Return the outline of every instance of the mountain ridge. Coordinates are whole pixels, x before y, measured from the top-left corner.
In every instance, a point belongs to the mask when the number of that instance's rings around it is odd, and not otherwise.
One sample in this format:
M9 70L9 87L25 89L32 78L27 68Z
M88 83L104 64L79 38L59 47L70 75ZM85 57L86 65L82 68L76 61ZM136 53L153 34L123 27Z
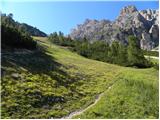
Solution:
M77 25L77 28L73 29L69 35L70 35L72 39L75 39L80 40L84 38L85 37L92 42L94 41L101 40L111 43L114 41L119 41L122 43L127 44L128 42L128 37L129 35L133 35L137 37L140 41L140 45L142 49L149 50L153 49L154 47L158 46L159 34L159 20L158 16L159 10L152 10L150 9L138 11L136 7L134 6L126 6L120 11L120 15L113 21L102 19L104 20L94 20L86 19L84 23L82 24Z
M5 25L6 26L17 28L19 31L26 33L32 36L36 36L45 37L48 35L37 28L32 26L25 23L21 23L14 20L13 18L13 14L11 13L7 15L5 14L1 14L1 23Z

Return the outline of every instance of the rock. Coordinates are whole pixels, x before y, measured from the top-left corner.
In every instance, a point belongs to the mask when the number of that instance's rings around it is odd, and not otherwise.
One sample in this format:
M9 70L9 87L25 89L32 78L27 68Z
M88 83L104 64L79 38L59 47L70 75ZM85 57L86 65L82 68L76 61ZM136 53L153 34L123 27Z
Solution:
M122 43L127 44L128 42L128 37L129 35L133 35L137 37L140 41L141 39L141 45L142 49L146 49L150 50L150 49L155 47L158 45L159 35L159 20L158 15L159 11L157 10L150 10L152 9L138 11L135 6L126 6L128 7L124 7L120 12L120 15L118 16L116 20L112 21L112 22L108 20L103 20L105 19L98 21L99 20L95 20L85 19L87 20L83 23L85 24L80 24L77 28L72 30L70 34L71 38L80 40L86 37L91 43L98 40L102 40L108 42L109 44L116 40Z
M150 34L149 34L145 32L142 33L142 38L140 42L140 44L141 48L145 50L149 50L153 48L149 45L152 45L152 42L150 41L151 37L150 39Z
M143 10L138 12L145 18L145 19L152 22L152 24L156 24L154 23L159 24L158 22L159 20L159 16L158 18L159 14L159 11L157 10L153 10L149 9L147 10Z
M153 46L155 47L159 45L159 26L155 24L153 25L152 26L149 31L149 34L150 32L152 42L156 45Z
M159 37L159 26L154 24L153 26L152 24L152 26L149 31L149 32L152 36L153 39L157 39L158 41Z
M48 105L43 105L43 108L45 109L49 109L52 108Z
M127 6L123 8L122 9L120 13L120 15L124 16L124 15L128 14L127 15L137 11L136 7L134 6Z
M150 41L151 37L150 39L150 35L145 32L143 32L142 35L142 39L146 41Z
M12 73L11 76L12 78L17 79L21 76L17 73Z

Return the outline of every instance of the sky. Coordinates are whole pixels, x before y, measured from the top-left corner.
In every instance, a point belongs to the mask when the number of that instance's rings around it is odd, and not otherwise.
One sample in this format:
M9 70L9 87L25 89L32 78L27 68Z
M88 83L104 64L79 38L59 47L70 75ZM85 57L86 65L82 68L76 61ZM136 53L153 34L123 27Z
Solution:
M154 0L154 1L124 1L106 1L104 0L100 2L91 0L85 1L68 1L64 0L58 1L48 0L50 1L39 0L35 0L31 2L31 0L0 0L0 9L2 13L13 13L13 18L17 21L21 23L26 23L37 28L46 33L49 34L56 31L62 31L65 35L70 33L72 28L76 28L77 24L82 24L85 20L86 19L90 19L103 20L101 19L115 20L119 14L121 9L125 6L131 5L135 5L138 10L151 9L159 9L159 5L158 1Z

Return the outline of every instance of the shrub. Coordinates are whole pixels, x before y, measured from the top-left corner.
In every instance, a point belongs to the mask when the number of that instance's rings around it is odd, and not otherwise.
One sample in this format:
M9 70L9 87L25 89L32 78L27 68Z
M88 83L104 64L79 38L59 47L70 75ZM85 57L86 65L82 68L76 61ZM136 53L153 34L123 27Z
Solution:
M4 25L1 25L1 31L2 35L1 33L2 37L1 35L2 39L2 49L9 48L20 48L31 49L35 49L36 47L36 42L34 41L33 40L29 35L25 34L23 34L16 29L17 28L12 27L8 27Z

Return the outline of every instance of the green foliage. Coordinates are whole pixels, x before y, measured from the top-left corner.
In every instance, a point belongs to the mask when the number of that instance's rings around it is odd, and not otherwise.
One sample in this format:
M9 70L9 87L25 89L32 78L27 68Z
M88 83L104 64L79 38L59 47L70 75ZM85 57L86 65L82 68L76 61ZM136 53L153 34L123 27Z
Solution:
M153 67L158 70L159 70L159 64L157 63L153 63Z
M2 24L1 27L1 35L2 39L1 37L2 41L1 40L2 44L2 49L9 48L20 48L31 49L35 49L36 47L36 42L34 41L33 40L31 37L18 31L17 29L12 27L8 27Z
M110 62L113 63L118 63L117 59L119 50L119 43L115 41L113 42L112 43L110 49L111 49L109 54L110 60L111 58Z
M1 14L1 23L6 26L9 27L15 28L20 32L27 34L31 36L31 35L34 36L41 36L43 37L48 36L46 34L35 27L33 27L27 24L23 23L22 24L18 22L14 21L13 16L13 14L11 13L7 15L5 14Z
M104 43L106 42L101 41L97 41L91 44L91 49L90 47L91 51L91 58L96 60L107 61L108 59L107 60L108 56L108 54L110 47L109 49L109 44Z
M145 58L142 51L139 46L139 40L137 38L133 36L129 36L128 43L129 41L128 50L127 48L128 58L129 66L145 67L146 67L150 66L148 62Z
M100 100L97 104L80 115L74 117L74 118L89 119L129 119L142 119L140 118L147 119L157 119L159 116L158 108L159 110L158 103L158 76L156 76L155 75L155 71L152 67L149 71L145 69L141 70L133 69L132 70L126 69L124 73L123 73L117 77L118 81L114 84L110 90L106 91ZM158 70L156 73L158 75Z
M146 60L147 58L148 60L155 69L159 70L159 59L151 58L150 56L146 56Z
M158 57L159 56L159 52L157 51L151 51L143 50L144 55L150 56L154 56Z
M89 41L86 41L88 40L84 38L83 42L81 42L81 43L78 49L79 49L78 52L79 54L83 56L88 57L90 56L90 46Z
M54 43L55 44L63 46L69 46L73 47L74 46L74 42L73 41L70 37L71 36L65 37L64 38L64 34L61 32L59 32L59 34L56 32L52 33L51 33L48 38L50 42Z
M119 44L118 58L117 59L118 64L122 65L123 66L127 66L128 65L127 54L127 47L125 45L121 44Z
M109 44L103 41L98 41L91 43L84 37L85 38L80 41L76 40L73 40L69 37L64 37L62 33L61 32L58 34L55 32L48 37L51 42L62 46L67 46L71 47L70 49L85 57L96 60L107 62L124 66L134 66L143 68L146 67L150 67L152 64L148 61L145 58L142 51L139 46L139 41L133 36L129 36L129 43L128 47L122 44L117 41L113 41L110 47Z

